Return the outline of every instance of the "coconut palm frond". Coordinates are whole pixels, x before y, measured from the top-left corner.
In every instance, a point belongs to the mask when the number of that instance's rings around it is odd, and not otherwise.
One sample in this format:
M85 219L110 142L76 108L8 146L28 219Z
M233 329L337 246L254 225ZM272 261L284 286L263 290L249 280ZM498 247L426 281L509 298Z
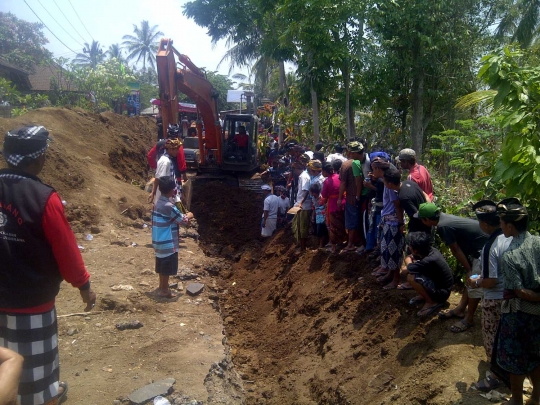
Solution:
M483 102L486 102L488 106L492 106L494 97L496 96L497 92L496 90L481 90L468 94L458 99L458 101L455 106L457 108L463 110L467 109L471 107L479 104Z
M147 62L153 69L155 66L155 57L158 47L157 40L159 36L164 36L163 32L158 31L158 25L150 26L147 20L142 20L139 27L133 24L133 31L135 35L123 35L123 45L127 48L128 54L127 59L129 60L136 59L136 63L142 60L144 70Z

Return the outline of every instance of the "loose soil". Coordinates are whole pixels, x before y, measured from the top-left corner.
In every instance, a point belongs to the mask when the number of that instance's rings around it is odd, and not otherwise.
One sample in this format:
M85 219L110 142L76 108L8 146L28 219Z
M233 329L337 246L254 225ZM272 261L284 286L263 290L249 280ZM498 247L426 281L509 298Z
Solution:
M80 110L44 108L14 119L0 119L0 142L7 130L23 124L36 123L47 126L53 138L41 179L54 187L66 202L66 214L77 237L98 298L98 304L92 313L79 315L83 307L77 290L63 283L58 299L61 376L71 384L67 404L97 404L126 403L130 392L154 380L173 376L177 381L169 398L176 405L198 401L207 404L485 404L489 402L469 387L487 370L478 314L473 328L459 335L447 331L453 321L421 320L407 302L414 294L409 291L383 291L369 274L377 264L352 254L335 256L310 251L296 256L289 230L280 230L269 240L260 239L258 230L263 203L259 194L232 186L230 181L194 181L192 208L198 222L198 233L193 229L184 230L180 250L179 279L179 298L172 300L159 299L153 293L157 283L150 231L150 207L142 187L149 178L145 156L155 139L155 126L151 119L122 117L111 113L93 114ZM186 286L193 281L205 283L204 293L194 298L185 294ZM119 331L116 323L141 321L143 328ZM129 284L134 290L116 292L110 287ZM84 239L88 233L94 235L91 241ZM454 305L459 296L450 297Z

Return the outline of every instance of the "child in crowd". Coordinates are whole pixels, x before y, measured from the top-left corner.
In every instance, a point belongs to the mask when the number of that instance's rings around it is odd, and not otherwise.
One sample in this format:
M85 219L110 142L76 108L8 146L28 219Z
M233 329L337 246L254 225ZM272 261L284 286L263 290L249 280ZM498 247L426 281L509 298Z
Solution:
M174 298L177 294L173 294L169 288L169 276L177 274L178 268L178 248L179 244L178 235L178 224L187 225L193 217L193 213L182 214L174 204L170 202L169 198L173 196L175 192L175 180L171 177L161 177L159 180L159 190L161 194L159 198L154 206L152 214L152 241L155 252L156 260L156 272L159 276L159 283L158 296L166 298Z
M316 182L311 185L309 189L312 201L313 208L312 209L312 219L315 223L316 231L316 235L319 241L318 249L323 249L328 242L328 230L326 224L325 212L326 206L321 200L321 186L319 182Z
M277 192L280 197L278 207L279 205L278 218L278 227L284 227L287 222L287 213L290 208L290 200L287 194L287 190L282 186L276 186Z

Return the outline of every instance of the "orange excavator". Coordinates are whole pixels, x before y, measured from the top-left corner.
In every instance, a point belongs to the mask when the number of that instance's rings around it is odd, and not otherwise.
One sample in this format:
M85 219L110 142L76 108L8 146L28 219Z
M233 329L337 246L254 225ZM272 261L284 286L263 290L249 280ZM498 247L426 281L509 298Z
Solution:
M257 150L259 118L251 114L229 114L225 115L221 124L219 117L217 103L218 93L207 79L205 73L194 64L189 57L180 53L174 48L172 39L163 38L160 42L156 58L163 127L167 129L169 124L178 124L178 92L182 92L195 102L202 121L197 120L197 132L199 148L199 159L198 170L203 171L251 172L258 168L260 164Z

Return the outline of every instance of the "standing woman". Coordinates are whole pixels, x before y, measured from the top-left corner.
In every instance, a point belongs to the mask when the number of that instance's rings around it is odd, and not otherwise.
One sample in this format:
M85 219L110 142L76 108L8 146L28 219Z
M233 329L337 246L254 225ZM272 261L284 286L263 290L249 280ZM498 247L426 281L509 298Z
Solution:
M331 245L330 253L336 253L338 245L347 240L347 234L345 228L345 221L343 205L340 207L337 203L339 196L339 192L340 182L338 174L334 172L333 164L325 163L322 169L322 173L326 180L323 184L321 195L322 203L327 203L327 223Z
M516 198L507 198L496 206L501 219L501 228L506 237L514 237L502 259L502 273L504 281L504 291L495 357L498 366L508 373L511 387L512 398L509 404L516 405L523 405L523 385L525 377L529 374L533 387L532 397L526 404L536 405L540 404L540 237L534 236L527 232L528 218L528 212Z

